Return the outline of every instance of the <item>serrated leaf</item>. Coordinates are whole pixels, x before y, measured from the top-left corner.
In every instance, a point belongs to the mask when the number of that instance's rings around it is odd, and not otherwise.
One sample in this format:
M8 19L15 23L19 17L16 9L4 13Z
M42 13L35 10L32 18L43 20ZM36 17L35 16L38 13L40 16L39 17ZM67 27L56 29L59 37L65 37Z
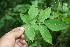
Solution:
M31 19L35 18L38 14L38 7L36 3L35 4L31 6L28 12L29 16Z
M50 19L46 21L45 20L45 25L50 29L53 31L57 31L62 30L67 28L67 25L62 21L58 19Z
M34 30L31 26L27 26L25 30L25 33L28 38L33 41L35 36L35 34Z
M39 14L39 21L41 22L45 22L43 21L49 17L51 12L51 8L47 8Z
M45 41L51 44L52 44L52 37L49 31L46 26L42 25L40 25L39 28L41 34Z
M23 21L24 22L28 24L30 21L29 16L28 15L20 14L20 16Z

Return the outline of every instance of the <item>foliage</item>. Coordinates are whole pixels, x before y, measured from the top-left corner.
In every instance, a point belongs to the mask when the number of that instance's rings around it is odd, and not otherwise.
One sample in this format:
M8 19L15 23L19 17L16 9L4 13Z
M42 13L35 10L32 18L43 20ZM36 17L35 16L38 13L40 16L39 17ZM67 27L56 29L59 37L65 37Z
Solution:
M21 0L11 0L13 1L8 0L4 1L6 0L1 0L0 3L0 36L4 35L5 33L16 27L23 26L27 27L26 28L25 31L26 39L27 43L28 41L29 47L70 47L70 31L69 33L70 29L70 23L69 25L70 21L70 1L68 0L48 0L50 1L46 0L28 0L30 1L26 0L25 1Z
M63 21L59 20L59 18L58 19L49 19L49 20L45 20L46 19L49 18L50 14L51 14L51 9L50 8L47 8L41 12L40 12L40 14L38 14L39 12L38 12L38 7L36 7L38 5L35 3L35 4L33 4L30 8L27 15L24 15L24 14L20 14L20 16L23 21L24 22L27 24L25 25L26 29L25 29L25 33L26 35L31 41L34 41L35 40L35 28L32 27L35 27L38 28L36 31L40 31L40 32L42 36L46 42L50 43L50 44L52 44L52 37L48 29L47 29L47 27L53 31L59 31L59 30L62 30L67 28L67 25ZM36 26L33 26L33 25L36 25ZM32 13L32 12L34 12ZM28 15L28 14L30 14ZM40 17L38 18L38 17ZM44 22L44 21L46 21ZM45 25L47 25L45 26ZM32 20L32 21L31 20ZM47 26L47 27L46 27ZM38 36L38 35L37 36Z

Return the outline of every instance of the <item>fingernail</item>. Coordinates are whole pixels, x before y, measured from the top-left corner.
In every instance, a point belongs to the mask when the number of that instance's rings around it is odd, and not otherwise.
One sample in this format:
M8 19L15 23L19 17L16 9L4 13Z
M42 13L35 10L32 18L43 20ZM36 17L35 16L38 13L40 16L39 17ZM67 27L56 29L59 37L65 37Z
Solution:
M24 28L20 28L19 30L24 30Z

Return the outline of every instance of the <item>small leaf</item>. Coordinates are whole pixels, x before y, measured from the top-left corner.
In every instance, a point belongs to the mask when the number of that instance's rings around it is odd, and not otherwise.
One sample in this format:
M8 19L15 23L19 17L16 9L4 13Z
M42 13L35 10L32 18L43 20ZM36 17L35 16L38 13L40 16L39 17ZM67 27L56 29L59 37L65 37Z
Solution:
M28 24L30 21L29 16L27 15L25 15L21 13L20 16L23 21L24 22Z
M63 17L62 19L65 23L69 24L70 20L70 16L68 17Z
M35 18L38 14L38 7L36 3L35 4L31 6L28 12L29 16L31 19Z
M40 22L44 22L45 19L49 18L51 12L51 8L47 8L39 14L39 20Z
M50 29L53 31L57 31L62 30L67 28L67 25L62 21L58 19L50 19L46 21L45 20L45 25Z
M25 33L28 38L33 41L35 36L35 34L34 30L31 26L27 26L25 30Z
M40 25L39 28L41 34L45 41L51 44L52 44L52 37L49 31L46 26L42 25Z
M51 16L49 16L50 19L54 19L60 17L58 16L62 14L61 13L52 11Z

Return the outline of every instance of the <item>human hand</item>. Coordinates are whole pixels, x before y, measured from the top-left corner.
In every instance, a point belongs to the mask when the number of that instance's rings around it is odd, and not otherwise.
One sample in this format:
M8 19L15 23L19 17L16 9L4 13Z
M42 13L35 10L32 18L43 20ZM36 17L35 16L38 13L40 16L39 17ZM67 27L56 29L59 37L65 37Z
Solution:
M28 44L27 43L25 40L24 33L23 35L25 28L23 27L19 27L17 28L16 28L9 32L4 35L4 36L0 38L0 47L27 47Z

